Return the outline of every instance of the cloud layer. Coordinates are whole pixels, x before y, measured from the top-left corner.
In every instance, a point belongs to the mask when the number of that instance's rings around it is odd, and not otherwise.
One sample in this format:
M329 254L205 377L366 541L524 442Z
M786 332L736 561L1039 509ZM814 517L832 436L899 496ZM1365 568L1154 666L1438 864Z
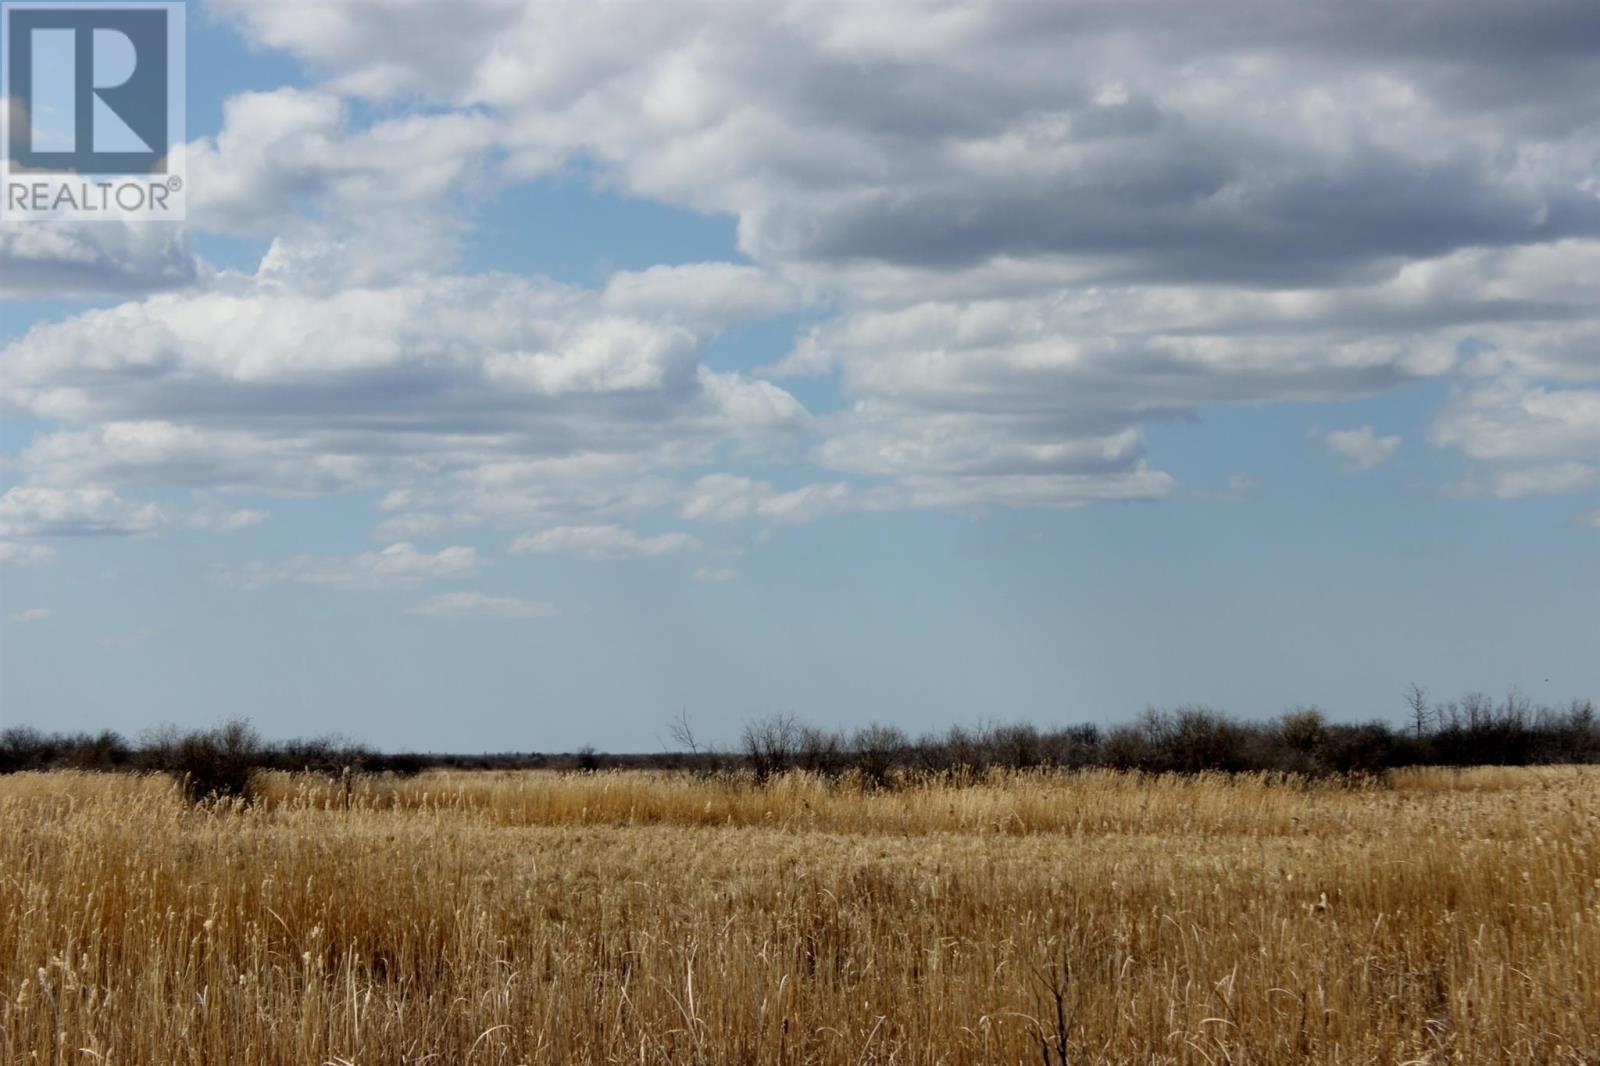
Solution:
M9 412L46 425L18 455L4 535L18 558L41 558L34 541L88 524L159 525L116 494L176 488L243 494L393 493L374 534L397 549L474 529L499 531L514 551L614 559L689 553L738 523L773 526L856 509L1068 506L1169 497L1179 486L1148 444L1147 426L1214 407L1357 399L1429 379L1450 383L1423 437L1469 471L1454 490L1503 499L1600 487L1600 118L1600 13L1588 2L1289 5L1268 2L996 4L575 5L489 0L440 5L224 0L218 4L253 44L294 53L319 73L319 86L243 94L227 101L223 129L190 145L196 228L273 240L254 274L210 270L169 229L0 227L0 295L112 293L132 299L34 328L0 353L0 382ZM627 194L736 218L742 263L692 263L617 273L596 289L458 267L459 240L483 192L573 171ZM816 323L762 373L725 368L709 352L730 328L805 309ZM1400 440L1359 425L1321 438L1350 469L1367 470L1395 456ZM264 570L309 584L375 581L381 559ZM835 390L837 402L809 412L799 382ZM704 527L645 535L635 526L664 519Z
M435 20L422 9L382 13L358 3L229 6L250 35L315 63L343 93L382 100L420 92L444 105L492 114L513 175L547 174L580 159L631 193L738 217L741 248L777 274L837 295L841 313L807 337L784 367L797 373L839 369L849 409L826 424L816 458L835 471L897 479L905 500L1046 503L1164 496L1171 481L1150 466L1137 427L1205 405L1357 397L1454 370L1463 344L1499 352L1492 372L1596 380L1592 300L1600 223L1595 171L1600 125L1582 101L1600 91L1600 14L1584 3L1294 6L1239 0L1201 10L1183 3L940 6L791 3L774 13L718 3L656 11L482 0ZM1541 450L1540 463L1588 461L1595 422L1582 393L1552 402L1523 380L1492 380L1441 415L1431 441L1487 463L1528 462L1515 452ZM417 50L411 34L446 44Z

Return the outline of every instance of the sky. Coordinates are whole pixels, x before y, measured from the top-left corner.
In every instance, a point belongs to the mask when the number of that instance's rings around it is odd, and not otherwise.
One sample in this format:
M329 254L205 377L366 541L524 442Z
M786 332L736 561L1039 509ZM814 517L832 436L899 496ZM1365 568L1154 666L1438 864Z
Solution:
M1408 682L1445 696L1515 687L1538 703L1600 695L1600 7L1585 2L1215 3L548 3L541 0L212 0L188 4L187 223L0 223L0 725L126 732L247 716L271 738L337 733L392 750L659 750L680 709L711 740L731 741L746 720L787 711L819 725L1126 722L1149 705L1207 704L1253 720L1314 704L1337 720L1400 719Z

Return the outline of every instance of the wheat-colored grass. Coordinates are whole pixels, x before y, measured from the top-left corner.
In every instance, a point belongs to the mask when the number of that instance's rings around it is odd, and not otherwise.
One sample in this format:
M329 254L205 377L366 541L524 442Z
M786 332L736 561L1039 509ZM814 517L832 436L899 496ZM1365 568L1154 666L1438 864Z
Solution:
M1062 988L1070 1062L1220 1063L1600 1062L1600 770L1418 771L1356 786L1261 777L1154 778L1110 773L1005 775L874 793L796 777L759 789L746 781L653 774L429 773L412 780L341 784L274 776L256 806L190 810L163 779L63 773L0 778L0 1057L6 1064L951 1063L1040 1062L1037 1036L1057 1036L1052 984Z

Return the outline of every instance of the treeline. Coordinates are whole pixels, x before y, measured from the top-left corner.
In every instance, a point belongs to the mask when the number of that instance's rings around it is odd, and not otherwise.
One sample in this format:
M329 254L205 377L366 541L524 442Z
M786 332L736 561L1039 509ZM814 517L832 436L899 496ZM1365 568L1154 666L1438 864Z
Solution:
M815 729L791 715L775 715L745 727L739 750L722 758L749 769L759 779L796 769L829 776L851 774L871 785L886 785L905 775L1032 768L1105 768L1151 772L1268 771L1308 774L1372 774L1409 766L1519 765L1600 762L1600 721L1591 700L1576 700L1563 707L1538 706L1514 692L1498 703L1482 695L1415 707L1406 726L1378 720L1355 724L1331 722L1316 708L1297 709L1268 722L1244 722L1203 706L1148 710L1133 723L1106 728L1087 724L1046 730L1027 723L961 727L913 738L896 726L879 724L848 732ZM674 735L681 735L688 725L680 719Z
M63 769L170 773L181 780L211 783L221 794L240 794L250 773L257 770L309 772L334 776L385 773L408 777L426 769L547 769L561 771L640 768L706 768L721 761L679 754L606 754L589 747L566 753L518 752L478 753L384 753L338 735L269 742L246 720L234 719L212 728L186 730L172 725L145 732L134 742L109 729L98 733L48 733L29 727L0 728L0 774Z
M310 771L334 776L388 772L404 775L417 773L428 765L427 757L411 754L383 754L335 736L268 743L247 721L233 720L211 729L185 730L169 726L146 733L134 744L112 730L93 734L49 734L23 726L0 730L0 773L58 769L165 772L177 778L194 799L212 795L241 795L247 791L250 776L258 770Z
M792 770L856 780L872 788L927 774L982 773L995 769L1106 768L1152 772L1269 771L1310 774L1372 774L1407 766L1457 766L1600 762L1600 721L1591 700L1576 700L1562 707L1536 706L1515 691L1498 702L1479 694L1435 704L1415 685L1406 695L1406 723L1399 725L1380 720L1356 724L1331 722L1316 708L1295 710L1268 722L1244 722L1203 706L1147 711L1133 723L1104 728L1089 724L1047 729L1024 723L959 727L914 738L896 725L874 724L855 730L819 729L785 713L748 723L735 748L703 744L683 713L668 730L677 750L651 754L605 754L588 747L572 753L385 754L337 737L267 742L244 720L196 731L166 726L131 743L116 733L63 735L16 727L0 731L0 773L56 769L165 772L177 778L192 797L245 794L256 770L282 770L345 776L380 773L410 775L426 768L595 770L644 768L750 773L758 782Z

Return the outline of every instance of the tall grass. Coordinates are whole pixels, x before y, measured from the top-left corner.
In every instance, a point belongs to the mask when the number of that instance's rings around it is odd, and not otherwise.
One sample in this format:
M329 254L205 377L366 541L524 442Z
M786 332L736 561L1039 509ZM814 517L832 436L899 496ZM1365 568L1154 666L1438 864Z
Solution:
M0 1054L5 1063L1037 1063L1040 1036L1075 1062L1595 1062L1600 1039L1600 770L1414 770L1359 784L1265 775L1167 777L1106 772L998 774L928 782L889 792L789 774L759 789L746 779L645 774L427 773L413 779L341 782L268 774L256 803L186 804L170 778L137 775L19 774L0 780Z

